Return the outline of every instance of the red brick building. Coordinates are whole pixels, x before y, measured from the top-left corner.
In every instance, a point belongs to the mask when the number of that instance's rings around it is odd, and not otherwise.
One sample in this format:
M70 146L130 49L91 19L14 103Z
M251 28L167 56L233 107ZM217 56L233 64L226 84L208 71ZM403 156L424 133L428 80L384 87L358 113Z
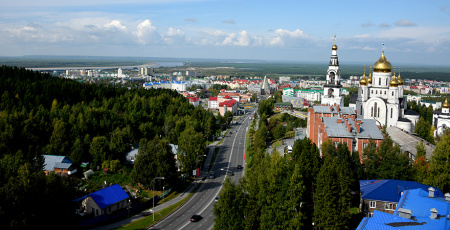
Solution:
M329 106L325 106L314 106L308 109L307 136L320 148L323 142L327 141L329 139L337 146L338 143L346 143L350 152L358 151L360 155L360 159L362 160L362 152L371 139L379 146L384 137L381 132L380 128L373 119L358 119L356 111L352 107Z

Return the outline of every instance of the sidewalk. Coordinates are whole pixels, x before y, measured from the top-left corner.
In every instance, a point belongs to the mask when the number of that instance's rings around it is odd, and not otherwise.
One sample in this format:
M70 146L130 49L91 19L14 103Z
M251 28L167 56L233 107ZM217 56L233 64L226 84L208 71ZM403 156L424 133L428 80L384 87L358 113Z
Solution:
M158 205L151 209L145 210L149 212L152 210L156 212L160 211L170 206L179 202L189 195L193 191L197 184L201 182L203 177L207 177L208 175L209 164L211 160L214 153L214 149L215 149L219 140L218 140L207 146L209 148L209 152L205 161L204 166L200 173L200 176L196 178L194 182L182 193L176 197L162 204ZM94 230L106 230L115 229L123 226L145 217L140 214L137 214L128 218L108 225L92 228Z

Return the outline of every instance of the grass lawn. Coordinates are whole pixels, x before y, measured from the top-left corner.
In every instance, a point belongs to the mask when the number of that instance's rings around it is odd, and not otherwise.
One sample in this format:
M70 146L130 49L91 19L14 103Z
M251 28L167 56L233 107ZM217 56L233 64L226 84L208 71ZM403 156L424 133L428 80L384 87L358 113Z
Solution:
M191 193L185 198L179 202L168 207L160 211L155 213L155 221L153 221L153 215L150 215L126 225L119 228L117 229L146 229L150 226L169 215L180 207L192 197L195 193L202 183L199 183L193 191L192 193Z

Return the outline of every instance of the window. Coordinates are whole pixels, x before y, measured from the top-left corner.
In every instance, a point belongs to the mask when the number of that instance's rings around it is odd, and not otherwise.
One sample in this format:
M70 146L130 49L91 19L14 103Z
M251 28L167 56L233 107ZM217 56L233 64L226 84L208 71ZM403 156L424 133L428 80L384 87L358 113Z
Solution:
M376 201L370 201L369 204L369 208L376 208Z
M374 105L374 113L373 117L378 117L377 112L378 111L379 111L377 108L377 102L375 102Z
M392 109L391 107L390 118L392 118L393 108Z
M373 217L373 213L369 213L369 217Z
M385 203L385 210L395 210L395 204L391 203Z
M366 148L368 144L367 143L363 143L363 148Z
M390 79L386 79L386 86L388 86L388 80Z
M381 78L379 78L379 85L381 85Z
M364 114L363 113L363 106L361 104L360 115Z
M385 96L386 95L386 91L384 91Z
M371 117L373 117L374 113L373 115L374 111L373 107L371 107L371 108Z
M377 94L377 90L376 89L375 94Z
M394 96L394 92L392 92L392 96Z

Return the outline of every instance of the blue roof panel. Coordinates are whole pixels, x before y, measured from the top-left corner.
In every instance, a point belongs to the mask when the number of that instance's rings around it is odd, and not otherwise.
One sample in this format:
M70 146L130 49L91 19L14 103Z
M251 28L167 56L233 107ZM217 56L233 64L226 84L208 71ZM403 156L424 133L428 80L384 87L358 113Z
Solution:
M412 181L392 180L360 180L360 187L361 195L362 199L375 200L395 202L398 202L400 198L402 193L405 189L409 189L409 190L413 189L420 188L426 192L428 192L428 188L431 186ZM435 188L437 195L443 197L443 194L439 188Z
M97 204L100 208L101 209L103 209L109 206L126 199L129 198L128 194L122 189L120 185L116 184L113 185L105 188L92 193L82 197L75 200L73 201L77 202L82 200L89 196L92 197Z

